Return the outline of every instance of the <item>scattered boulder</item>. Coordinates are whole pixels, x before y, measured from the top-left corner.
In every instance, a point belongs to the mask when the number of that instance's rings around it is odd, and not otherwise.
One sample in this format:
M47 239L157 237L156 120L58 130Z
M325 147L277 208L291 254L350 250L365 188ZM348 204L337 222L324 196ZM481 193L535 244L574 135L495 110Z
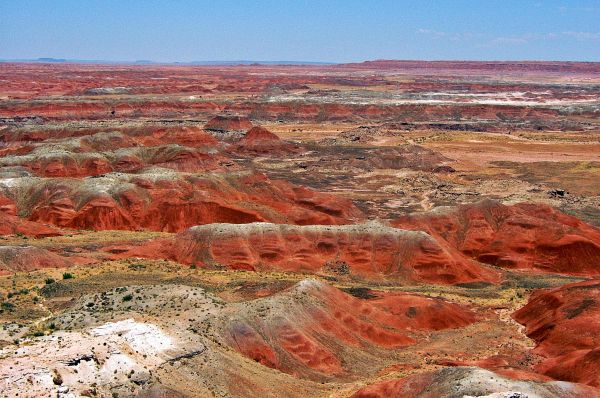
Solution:
M547 192L551 198L564 198L568 193L566 190L562 189L553 189Z

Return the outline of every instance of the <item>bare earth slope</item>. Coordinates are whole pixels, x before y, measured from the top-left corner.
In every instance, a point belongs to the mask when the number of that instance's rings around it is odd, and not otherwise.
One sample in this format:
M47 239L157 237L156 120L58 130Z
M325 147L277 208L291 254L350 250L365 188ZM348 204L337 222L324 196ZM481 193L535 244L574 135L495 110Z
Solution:
M0 63L0 397L132 397L137 398L252 397L342 398L349 397L598 397L600 237L600 63L569 62L377 61L338 65L118 65L51 63Z
M160 239L139 247L108 247L107 251L116 252L118 258L131 255L153 258L167 258L181 263L204 267L223 266L230 269L259 270L328 274L343 278L353 278L370 280L382 283L386 281L425 282L444 284L479 282L494 283L500 281L500 274L469 259L454 249L440 243L424 232L407 231L372 222L371 223L340 226L302 226L262 223L236 224L213 224L193 227L170 240Z
M552 272L576 275L597 276L600 271L600 230L586 224L575 218L561 213L547 206L536 204L524 203L508 206L495 202L486 201L469 205L465 205L454 208L440 208L428 213L409 215L393 223L398 227L423 230L446 241L461 252L482 262L510 269L529 269L545 272Z
M515 319L526 326L526 333L539 344L534 350L546 358L537 368L541 372L552 377L588 384L596 387L600 386L600 376L596 370L600 365L600 333L600 283L597 279L579 283L566 285L552 290L536 292L532 297L527 305L514 314Z

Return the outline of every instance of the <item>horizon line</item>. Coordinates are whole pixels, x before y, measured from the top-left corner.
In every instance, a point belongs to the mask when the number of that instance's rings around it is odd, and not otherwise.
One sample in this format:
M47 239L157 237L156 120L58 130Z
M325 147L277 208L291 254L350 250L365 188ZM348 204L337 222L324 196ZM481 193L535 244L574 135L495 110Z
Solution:
M125 60L77 59L46 57L39 57L37 58L7 59L0 59L0 63L41 63L64 64L132 65L142 66L147 65L215 66L250 66L254 65L275 66L322 66L333 65L356 64L375 62L465 62L490 63L600 63L600 61L572 60L528 59L505 59L501 60L479 59L390 59L382 58L343 62L317 61L262 60L228 60L164 61L142 60Z

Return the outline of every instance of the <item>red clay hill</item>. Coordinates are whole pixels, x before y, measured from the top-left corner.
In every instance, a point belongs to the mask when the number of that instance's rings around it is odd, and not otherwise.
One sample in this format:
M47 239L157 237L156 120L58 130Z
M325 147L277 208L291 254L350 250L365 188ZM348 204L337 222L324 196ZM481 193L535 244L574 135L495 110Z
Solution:
M66 258L53 253L41 248L30 246L0 246L0 275L22 272L46 268L64 268L72 266L74 264Z
M8 147L4 149L12 155L0 158L0 172L5 171L27 173L44 177L79 177L100 175L112 172L136 172L146 167L163 167L186 172L202 172L221 169L220 163L227 159L218 153L219 142L212 136L199 128L151 126L145 129L141 127L69 130L57 128L50 131L33 129L24 130L4 129L0 137L8 142Z
M291 143L281 140L278 136L262 126L255 126L246 132L244 136L240 139L238 144L233 147L233 152L258 155L267 156L280 156L299 151L299 147Z
M212 133L217 137L221 139L237 139L241 137L243 133L252 128L253 126L251 122L248 118L240 116L215 116L206 123L204 129Z
M472 204L440 208L430 212L405 216L392 223L399 228L425 231L437 238L446 242L463 253L481 262L509 269L526 270L574 275L583 275L596 276L600 274L600 230L546 205L530 203L522 203L514 205L504 205L494 201L488 200Z
M162 167L184 172L201 172L219 170L219 156L210 154L206 151L196 148L191 148L172 144L150 147L135 147L119 149L115 151L93 152L78 152L59 150L43 153L37 149L26 155L14 156L9 159L0 159L0 169L26 171L36 176L45 177L75 177L96 176L113 172L136 172L148 167Z
M7 198L0 196L0 235L21 235L33 237L43 237L58 236L62 234L59 229L52 226L47 225L22 219L16 215L16 207L14 203Z
M181 231L194 225L219 222L244 223L259 221L299 224L343 224L363 217L361 212L348 200L290 184L284 181L272 181L260 174L237 173L197 174L181 174L163 169L153 169L137 174L111 173L103 176L80 179L49 178L43 179L25 177L12 180L0 186L8 200L20 216L29 220L68 228L102 230L110 229L167 231L172 232Z
M108 149L112 150L136 146L155 146L169 144L177 144L190 147L215 147L218 143L217 139L199 127L191 126L136 125L128 126L86 126L82 128L73 129L59 125L51 128L44 128L34 125L24 129L9 125L0 131L0 138L6 143L28 145L33 148L38 144L48 141L54 144L67 145L77 152L99 151Z
M390 355L394 351L413 344L428 333L466 326L476 321L476 315L465 307L442 300L406 293L369 292L369 299L360 299L322 282L308 278L287 290L251 303L240 303L233 312L217 322L228 344L242 354L266 366L305 378L321 381L333 377L344 377L369 371L365 359L383 350Z
M206 123L204 127L206 130L210 130L222 132L233 131L246 131L253 127L251 121L247 117L237 116L215 116Z
M539 372L559 380L565 380L587 384L596 387L600 387L600 323L600 280L596 279L567 285L555 289L538 291L533 294L528 304L513 315L515 319L526 326L526 334L538 343L534 352L546 358L535 368Z
M375 222L366 224L335 226L299 226L263 223L239 224L215 224L193 227L170 240L158 240L145 246L129 248L113 248L121 256L139 256L153 258L169 258L184 264L193 264L203 267L224 266L231 269L312 273L331 275L343 278L356 278L384 283L403 281L408 283L423 282L443 284L454 284L480 282L495 283L500 280L500 273L480 265L466 257L456 250L440 243L426 233L396 229Z

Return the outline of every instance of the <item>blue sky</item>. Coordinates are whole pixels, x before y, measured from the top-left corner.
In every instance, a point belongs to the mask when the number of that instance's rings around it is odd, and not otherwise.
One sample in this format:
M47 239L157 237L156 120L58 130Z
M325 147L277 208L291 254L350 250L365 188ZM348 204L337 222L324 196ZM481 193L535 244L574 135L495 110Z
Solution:
M375 59L569 60L600 61L600 1L452 0L443 1L363 0L246 0L170 0L0 0L0 58L7 59L49 57L75 59L181 61L226 60L268 60L345 62Z

